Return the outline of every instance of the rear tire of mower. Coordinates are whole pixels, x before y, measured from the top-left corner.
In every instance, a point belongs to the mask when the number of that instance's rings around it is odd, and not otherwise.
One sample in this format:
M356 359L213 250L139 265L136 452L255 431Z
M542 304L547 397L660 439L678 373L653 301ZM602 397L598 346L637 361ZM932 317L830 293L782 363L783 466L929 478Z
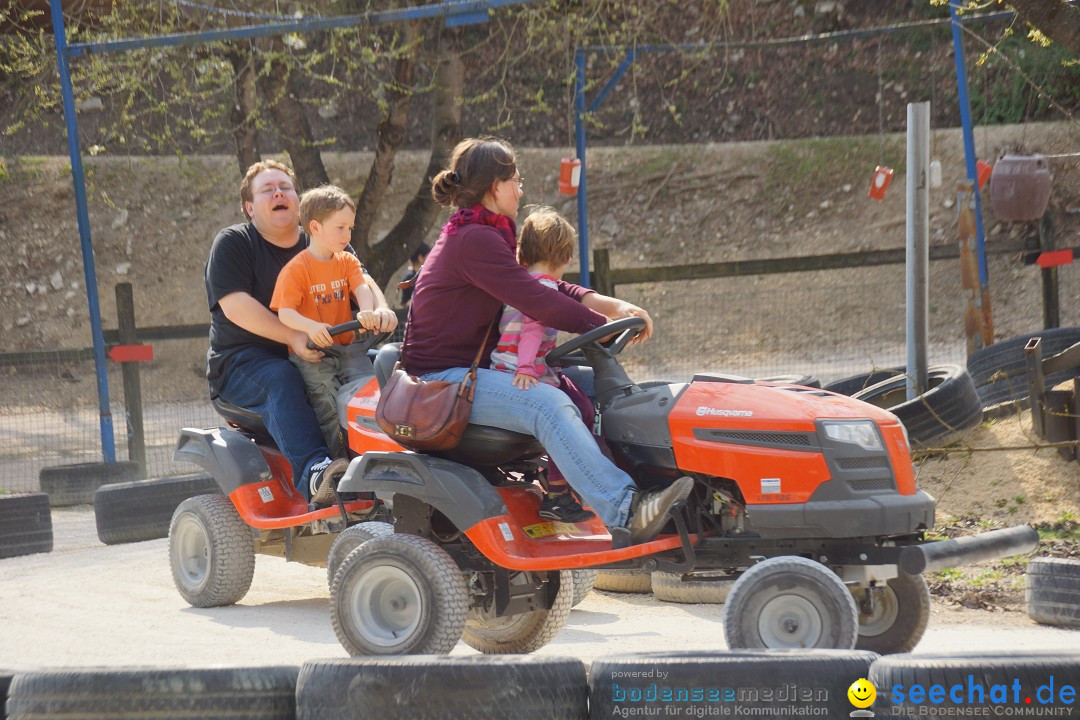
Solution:
M394 526L385 522L367 521L347 528L338 535L334 540L328 555L327 564L328 587L332 586L335 574L350 553L365 542L376 537L382 537L394 534Z
M852 590L859 612L859 633L856 648L875 652L881 655L909 652L915 648L926 630L930 613L930 593L926 582L922 575L908 575L902 572L898 577L888 580L886 586L874 596L874 612L870 615L863 613L860 601L866 589Z
M470 609L462 635L462 640L471 647L485 654L525 654L533 652L550 642L564 626L571 610L574 593L574 579L571 571L560 571L560 587L551 608L546 610L536 610L506 617L485 619L478 608Z
M42 493L0 496L0 558L5 558L52 551L54 541L49 498Z
M631 593L646 593L651 592L651 573L643 570L598 570L594 585L594 589L612 592Z
M1061 558L1034 558L1028 564L1026 575L1026 595L1027 613L1030 619L1039 624L1073 628L1080 628L1080 560Z
M244 522L227 496L219 495L200 495L183 501L175 511L169 528L169 558L174 582L181 596L192 606L202 608L233 605L245 596L251 585L255 565L254 540L251 528Z
M593 589L598 575L598 571L589 569L572 570L574 587L573 597L571 605L574 607L578 606Z
M50 504L55 507L88 504L93 502L95 491L104 484L130 482L142 479L142 469L138 463L130 461L122 461L113 463L86 463L42 468L39 473L40 490L48 495Z
M193 668L155 668L121 669L100 668L40 670L16 674L9 690L7 710L9 720L83 720L87 718L153 718L157 720L192 720L217 717L250 720L292 720L295 716L295 696L298 667L266 667L197 669Z
M94 493L94 509L98 538L106 545L143 541L167 537L173 514L182 501L195 496L221 492L217 483L209 474L200 473L187 475L104 485Z

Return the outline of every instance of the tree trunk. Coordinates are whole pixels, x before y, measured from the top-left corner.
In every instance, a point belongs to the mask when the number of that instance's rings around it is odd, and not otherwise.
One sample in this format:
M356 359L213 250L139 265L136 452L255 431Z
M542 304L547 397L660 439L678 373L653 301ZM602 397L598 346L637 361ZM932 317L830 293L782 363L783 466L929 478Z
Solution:
M1063 0L1008 0L1022 19L1039 30L1049 38L1074 54L1080 56L1080 7L1072 6Z
M315 146L313 134L303 106L298 100L295 89L295 80L287 63L278 56L285 52L280 38L274 38L264 43L264 51L267 51L268 65L265 71L259 74L258 86L269 109L277 131L288 153L302 190L329 183L328 175L322 161L320 151Z
M247 45L236 44L231 46L227 52L229 60L234 70L235 101L231 114L236 152L241 174L245 173L248 167L261 159L258 143L258 133L256 121L257 97L253 58Z
M358 199L356 217L351 243L355 249L367 248L370 241L370 233L378 210L392 181L396 154L405 139L413 91L414 73L416 62L415 47L418 31L416 24L410 22L405 25L404 53L396 62L393 84L388 86L387 95L389 107L386 115L379 124L377 148L368 177Z
M440 54L436 75L436 87L433 101L431 125L431 152L427 169L416 194L407 206L401 218L384 239L366 250L357 248L369 272L381 287L385 287L395 270L401 266L424 239L438 217L440 209L431 196L431 178L446 166L453 148L461 139L461 119L465 80L465 67L458 50L444 48Z

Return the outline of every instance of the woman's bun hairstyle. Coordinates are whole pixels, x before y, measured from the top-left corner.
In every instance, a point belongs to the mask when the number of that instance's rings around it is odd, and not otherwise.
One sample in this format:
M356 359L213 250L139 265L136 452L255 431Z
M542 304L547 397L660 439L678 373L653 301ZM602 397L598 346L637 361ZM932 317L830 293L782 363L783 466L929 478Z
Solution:
M460 208L468 207L481 203L495 181L511 179L516 173L516 158L512 147L507 141L493 137L463 139L453 150L448 168L436 174L432 180L432 197L440 206Z

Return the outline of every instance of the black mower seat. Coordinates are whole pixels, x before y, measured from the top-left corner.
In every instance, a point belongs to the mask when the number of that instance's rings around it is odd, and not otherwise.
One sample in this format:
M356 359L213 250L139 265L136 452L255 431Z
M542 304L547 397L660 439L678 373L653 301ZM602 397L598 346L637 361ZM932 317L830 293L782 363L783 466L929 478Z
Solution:
M274 442L264 424L260 415L250 410L233 405L219 398L212 398L212 405L217 412L230 423L254 436L258 441L274 445Z
M429 454L469 465L495 467L523 458L541 455L545 452L541 444L533 436L490 426L469 424L458 446L450 450ZM376 378L381 389L388 381L398 358L400 343L388 343L380 348L374 362Z

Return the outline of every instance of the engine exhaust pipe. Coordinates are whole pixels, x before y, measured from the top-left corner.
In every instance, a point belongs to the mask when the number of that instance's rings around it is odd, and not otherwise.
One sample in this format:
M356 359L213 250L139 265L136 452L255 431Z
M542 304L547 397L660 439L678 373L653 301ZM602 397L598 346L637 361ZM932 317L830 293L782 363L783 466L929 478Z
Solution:
M910 575L946 569L958 565L1031 552L1037 547L1040 538L1034 528L1027 525L991 531L975 535L905 547L901 550L898 563L901 570Z

